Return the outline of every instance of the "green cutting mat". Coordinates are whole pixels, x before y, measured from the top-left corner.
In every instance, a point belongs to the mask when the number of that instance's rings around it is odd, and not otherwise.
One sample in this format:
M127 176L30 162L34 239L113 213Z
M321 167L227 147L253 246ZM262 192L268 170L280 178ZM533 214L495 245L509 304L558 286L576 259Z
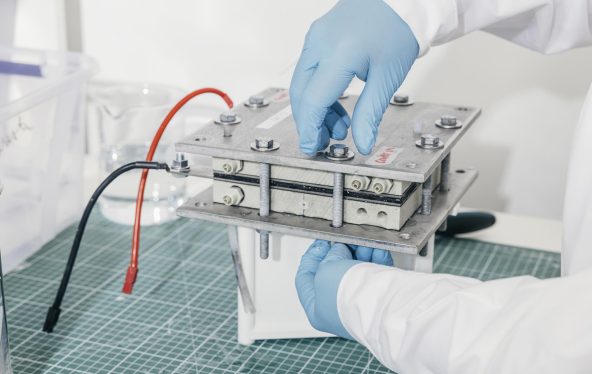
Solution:
M67 229L30 259L23 268L5 277L5 286L10 342L15 373L164 373L384 373L388 371L357 343L335 338L299 339L284 341L261 341L247 347L236 344L236 307L235 282L225 228L221 225L197 221L179 220L174 223L142 229L141 270L133 295L127 296L120 292L128 259L131 229L110 223L97 214L92 217L85 235L78 260L64 302L62 316L53 334L41 332L46 310L55 294L71 244L75 227ZM467 240L438 239L435 257L436 271L488 279L526 274L544 278L559 276L559 255L490 244Z

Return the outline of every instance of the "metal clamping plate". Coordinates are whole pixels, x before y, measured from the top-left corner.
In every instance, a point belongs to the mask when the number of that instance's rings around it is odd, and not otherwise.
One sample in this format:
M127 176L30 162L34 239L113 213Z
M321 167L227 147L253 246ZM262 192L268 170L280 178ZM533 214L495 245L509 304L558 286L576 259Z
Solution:
M425 246L429 239L441 225L464 194L477 177L477 171L470 169L461 169L451 173L449 181L450 191L443 193L438 190L434 191L434 196L432 200L432 211L430 215L414 214L407 222L400 231L388 230L381 228L367 225L345 224L341 227L335 228L330 225L330 221L314 218L303 217L290 214L273 212L267 217L260 217L257 209L222 205L212 201L212 188L204 191L181 206L176 210L179 216L198 219L292 235L384 249L405 254L417 254Z
M239 104L233 109L243 122L231 127L231 136L224 137L221 125L216 125L212 122L188 138L176 144L176 151L195 154L296 167L300 168L369 176L412 182L424 182L476 119L480 113L480 109L417 102L409 106L389 106L384 115L376 144L372 153L366 157L356 152L353 160L343 161L331 161L320 153L314 157L309 157L299 151L298 139L286 89L270 88L259 94L271 103L264 108L250 108ZM421 135L429 133L439 137L444 144L443 148L435 150L422 149L414 145ZM251 149L251 143L258 137L268 137L281 144L278 150L268 152L258 152ZM443 129L434 124L444 115L454 116L464 125L457 129ZM354 95L338 100L351 115L358 97ZM346 140L340 142L348 145L350 150L356 150L350 135Z

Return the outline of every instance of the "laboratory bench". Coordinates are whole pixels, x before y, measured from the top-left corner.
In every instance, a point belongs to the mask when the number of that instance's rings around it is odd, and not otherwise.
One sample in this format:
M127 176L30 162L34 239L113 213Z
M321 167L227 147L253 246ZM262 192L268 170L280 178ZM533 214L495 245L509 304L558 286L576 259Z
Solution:
M121 294L121 288L129 257L130 228L112 223L101 216L97 210L91 218L64 302L61 318L53 333L49 334L41 331L46 312L55 294L76 228L69 227L5 278L5 292L12 360L14 373L363 373L385 373L389 372L358 343L338 338L263 340L248 346L238 344L236 333L236 286L226 228L220 224L182 219L166 224L143 228L139 278L132 295ZM560 275L560 225L553 222L499 214L497 226L461 239L437 238L434 263L435 271L479 278L485 280L528 274L541 278L555 277Z

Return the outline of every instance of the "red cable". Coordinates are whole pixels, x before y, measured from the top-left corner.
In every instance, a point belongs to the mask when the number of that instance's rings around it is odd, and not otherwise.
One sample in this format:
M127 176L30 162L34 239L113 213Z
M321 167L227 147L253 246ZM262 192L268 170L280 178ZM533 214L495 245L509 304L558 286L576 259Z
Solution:
M138 261L140 237L141 212L144 198L144 194L148 173L148 169L144 169L142 173L137 196L133 233L130 264L127 271L124 285L122 290L124 293L131 294L138 272ZM229 108L233 108L233 102L227 94L215 88L203 88L192 92L187 95L174 106L167 115L160 126L153 139L145 161L152 161L156 149L161 137L169 123L176 113L189 101L195 97L205 93L212 93L218 95L225 101Z

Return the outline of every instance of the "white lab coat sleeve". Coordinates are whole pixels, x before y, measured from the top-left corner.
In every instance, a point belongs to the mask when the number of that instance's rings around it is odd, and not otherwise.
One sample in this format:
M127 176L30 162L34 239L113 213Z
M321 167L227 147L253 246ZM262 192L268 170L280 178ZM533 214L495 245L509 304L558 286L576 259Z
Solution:
M592 0L389 0L385 0L410 27L416 38L420 47L420 55L426 54L430 46L441 44L477 30L484 30L518 44L543 53L554 53L581 46L592 44Z
M592 282L592 271L586 271L570 277L541 280L526 276L482 282L474 279L443 274L425 274L365 263L353 266L344 276L338 289L337 302L339 316L346 330L358 341L365 346L386 366L400 374L447 373L463 374L496 373L588 373L592 366L592 294L589 289Z

